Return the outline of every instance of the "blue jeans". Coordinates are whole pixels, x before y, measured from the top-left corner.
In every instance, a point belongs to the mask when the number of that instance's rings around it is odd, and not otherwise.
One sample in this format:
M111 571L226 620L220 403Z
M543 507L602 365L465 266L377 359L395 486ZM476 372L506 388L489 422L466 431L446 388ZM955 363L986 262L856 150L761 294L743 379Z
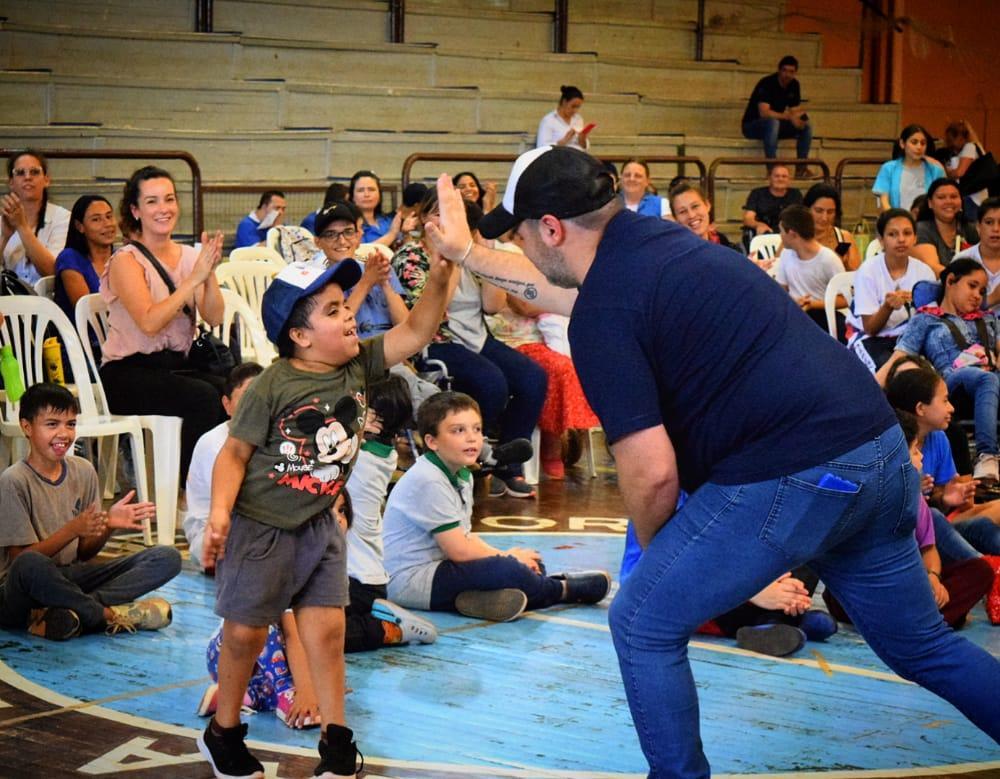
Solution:
M898 427L893 427L873 440L822 465L766 482L737 485L706 483L657 533L611 606L609 619L633 720L653 778L710 776L700 737L698 700L687 651L688 640L700 624L737 606L786 571L807 562L831 590L876 653L896 672L947 699L994 739L1000 739L1000 721L995 712L1000 693L1000 664L990 654L949 630L937 609L914 537L920 481ZM827 472L858 486L856 492L845 492L816 485ZM726 575L706 582L705 571L726 571Z
M952 523L952 527L958 535L980 553L988 555L1000 555L1000 527L987 517L978 517L956 521Z
M935 544L944 564L955 563L980 557L980 553L974 546L959 530L957 524L952 525L941 511L931 508L935 538ZM972 523L978 520L967 520Z
M453 389L470 394L479 404L485 427L499 426L499 443L505 443L516 438L531 438L545 400L547 388L547 377L543 369L528 357L489 336L480 352L476 353L457 343L433 343L428 348L428 357L445 361L453 380ZM496 473L506 477L523 475L523 466L516 464Z
M807 122L802 129L796 128L789 120L766 119L760 118L742 126L744 138L762 140L765 154L769 158L776 158L778 154L778 139L796 138L797 158L805 158L809 156L812 137L812 128L811 123Z
M521 589L528 598L527 609L547 608L561 601L563 590L562 580L536 573L517 560L507 555L496 555L466 562L442 561L435 572L432 584L430 609L437 611L455 611L454 600L460 593L471 590L496 590L506 588Z
M1000 378L995 372L973 367L965 367L954 371L944 378L950 395L960 388L972 399L974 406L975 441L977 454L998 454L997 428L998 416L998 404L1000 404Z
M7 627L25 627L32 609L44 607L61 607L71 609L77 613L85 633L105 628L104 607L128 603L161 586L176 576L181 571L181 556L174 547L154 546L128 556L101 563L83 561L59 567L51 557L34 551L23 552L14 560L0 589L0 625Z

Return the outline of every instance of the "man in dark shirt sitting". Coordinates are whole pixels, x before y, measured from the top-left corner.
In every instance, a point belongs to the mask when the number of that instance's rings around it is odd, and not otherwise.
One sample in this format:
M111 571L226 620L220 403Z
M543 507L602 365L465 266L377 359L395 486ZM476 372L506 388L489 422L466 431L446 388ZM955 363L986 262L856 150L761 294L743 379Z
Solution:
M746 202L743 206L744 241L749 247L749 241L756 235L779 232L778 225L780 213L788 206L802 204L802 195L799 190L790 187L790 173L788 167L776 163L768 174L768 186L753 189L749 194Z
M776 158L779 139L796 137L798 158L808 158L812 136L812 129L801 103L800 85L796 78L798 67L798 60L789 54L780 60L777 72L763 78L756 85L749 99L742 121L742 131L745 138L762 140L766 158Z

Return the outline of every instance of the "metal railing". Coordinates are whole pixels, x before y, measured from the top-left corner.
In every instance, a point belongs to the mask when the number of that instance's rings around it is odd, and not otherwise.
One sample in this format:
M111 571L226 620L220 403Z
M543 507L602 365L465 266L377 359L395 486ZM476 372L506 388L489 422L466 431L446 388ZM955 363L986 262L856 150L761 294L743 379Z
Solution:
M404 162L401 173L401 188L404 189L410 183L412 167L418 162L462 162L513 163L519 155L515 154L485 153L415 153L408 156ZM707 178L707 169L703 161L698 157L682 155L645 155L640 158L649 164L676 164L678 168L678 175L684 175L684 166L691 164L697 168L700 183L705 186ZM602 160L618 163L622 163L636 158L636 155L601 155Z
M843 182L846 177L844 171L849 167L860 166L879 167L886 162L885 158L874 158L848 157L840 160L836 167L834 177L834 185L838 192L843 192Z
M191 215L194 234L198 237L204 228L203 223L202 179L200 166L194 156L185 151L175 150L148 150L78 149L49 149L39 148L38 151L48 159L105 159L134 160L138 162L146 162L150 160L175 160L182 161L190 168L192 183L192 206ZM0 157L7 158L14 154L22 152L24 148L0 148Z
M824 160L817 158L767 158L743 156L745 157L721 157L715 159L709 164L707 182L706 195L712 205L712 216L714 220L715 182L717 177L716 173L719 167L724 165L741 167L764 166L779 164L787 167L812 166L818 167L822 170L824 181L830 182L830 172L828 164Z

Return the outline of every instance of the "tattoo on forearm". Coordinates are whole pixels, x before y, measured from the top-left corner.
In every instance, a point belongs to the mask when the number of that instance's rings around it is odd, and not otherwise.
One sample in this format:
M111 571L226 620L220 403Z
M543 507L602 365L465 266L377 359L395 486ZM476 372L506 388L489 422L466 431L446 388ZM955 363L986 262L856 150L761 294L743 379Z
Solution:
M535 300L538 296L538 290L534 283L518 279L514 279L490 274L477 272L477 275L507 292L514 294L527 300Z

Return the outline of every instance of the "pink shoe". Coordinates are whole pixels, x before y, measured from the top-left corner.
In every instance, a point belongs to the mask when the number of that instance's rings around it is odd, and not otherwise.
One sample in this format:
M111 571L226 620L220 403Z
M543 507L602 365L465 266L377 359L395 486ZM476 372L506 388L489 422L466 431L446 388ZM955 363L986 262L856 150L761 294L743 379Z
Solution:
M294 703L295 692L293 688L279 694L277 703L276 716L288 727L295 727L294 723L289 721L289 716ZM308 717L303 721L302 728L320 727L321 722L317 719Z

